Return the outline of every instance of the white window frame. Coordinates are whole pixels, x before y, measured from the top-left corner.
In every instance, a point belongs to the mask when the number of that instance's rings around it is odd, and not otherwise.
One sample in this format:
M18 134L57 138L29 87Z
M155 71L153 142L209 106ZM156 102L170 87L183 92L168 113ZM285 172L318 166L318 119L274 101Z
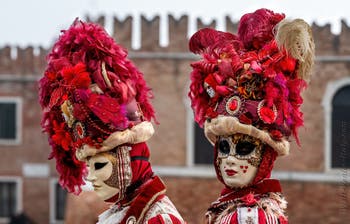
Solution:
M59 184L58 178L52 178L50 179L49 190L49 195L50 193L49 199L50 213L49 211L50 219L50 224L63 224L64 222L64 220L57 220L56 217L56 213L55 215L56 209L56 205L55 201L56 197L56 184Z
M323 98L322 105L324 108L324 115L325 125L324 129L325 139L324 151L325 159L325 172L328 173L335 173L344 172L344 169L334 168L331 167L332 142L332 132L331 134L332 128L332 105L333 99L336 93L342 88L350 85L350 77L346 77L341 79L330 82L328 84Z
M13 176L0 176L0 183L5 182L12 182L16 184L16 213L19 214L23 211L23 184L22 179L21 177ZM0 223L9 223L10 219L10 217L0 217Z
M194 120L193 113L190 106L188 105L186 105L186 165L187 167L191 167L195 166L194 159L195 157L194 152L195 154L194 145L194 126L193 124Z
M16 113L15 117L16 121L16 138L13 140L4 139L0 139L0 145L17 145L21 144L22 140L22 107L23 101L21 97L1 96L0 97L0 103L15 103L16 107Z

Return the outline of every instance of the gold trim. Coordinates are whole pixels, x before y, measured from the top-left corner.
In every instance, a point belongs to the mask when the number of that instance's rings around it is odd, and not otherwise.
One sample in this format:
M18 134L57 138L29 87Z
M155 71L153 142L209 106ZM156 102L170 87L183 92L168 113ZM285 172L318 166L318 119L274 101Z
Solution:
M102 70L102 74L105 81L108 87L110 88L112 85L107 75L106 66L105 68L105 63L103 60L101 66Z
M69 100L65 100L63 104L61 106L61 110L63 114L65 120L69 128L73 128L72 127L75 121L75 117L73 116L74 112L73 106Z
M136 219L135 216L131 216L127 219L126 224L135 224L136 223Z
M148 211L150 206L158 196L165 193L166 191L166 189L163 190L155 194L149 201L145 206L140 215L136 223L139 224L141 220L143 220L144 217L146 212Z

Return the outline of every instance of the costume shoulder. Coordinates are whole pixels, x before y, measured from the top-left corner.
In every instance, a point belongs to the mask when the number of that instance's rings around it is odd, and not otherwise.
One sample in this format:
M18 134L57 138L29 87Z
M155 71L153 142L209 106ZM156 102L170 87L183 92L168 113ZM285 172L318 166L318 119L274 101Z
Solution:
M177 223L181 224L185 223L178 211L177 211L175 207L168 197L164 195L163 197L152 205L148 211L145 217L146 223L154 224L155 223L162 223L177 224Z
M147 224L180 224L186 223L181 219L172 214L159 214L146 221Z

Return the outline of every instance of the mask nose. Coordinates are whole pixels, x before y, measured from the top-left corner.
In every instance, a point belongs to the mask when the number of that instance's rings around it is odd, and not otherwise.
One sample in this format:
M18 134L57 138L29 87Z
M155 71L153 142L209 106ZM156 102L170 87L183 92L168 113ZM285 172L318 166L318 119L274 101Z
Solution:
M226 159L226 163L227 165L231 165L231 166L236 164L235 160L236 162L236 158L234 156L230 155L228 155L228 157Z
M95 181L97 179L95 173L95 172L90 169L88 169L88 175L86 179L91 182Z

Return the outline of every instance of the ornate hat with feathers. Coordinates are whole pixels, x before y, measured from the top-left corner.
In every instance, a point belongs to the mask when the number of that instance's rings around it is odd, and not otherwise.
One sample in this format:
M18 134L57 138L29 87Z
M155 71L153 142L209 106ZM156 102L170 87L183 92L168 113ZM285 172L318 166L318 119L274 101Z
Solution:
M204 126L205 134L210 143L215 144L218 135L232 135L236 133L246 134L262 140L276 151L280 155L285 155L289 153L289 138L292 134L299 144L297 129L303 125L303 115L300 109L302 102L301 91L307 86L314 57L314 44L310 27L306 22L300 19L292 20L285 19L285 14L278 14L266 9L260 9L252 13L245 14L240 20L237 35L208 28L201 29L192 36L189 43L189 50L201 56L200 60L192 63L191 81L189 94L196 121L200 126Z
M100 25L92 23L86 23L77 19L68 30L64 30L55 44L47 58L48 64L43 77L39 80L40 96L40 103L43 109L42 127L49 137L49 142L52 148L50 158L56 159L56 168L60 176L60 184L71 192L79 193L84 182L83 178L86 174L85 159L100 152L107 151L126 143L134 144L148 140L155 131L150 121L155 118L154 111L150 101L151 93L141 73L127 57L127 51L113 40ZM79 151L85 145L93 146L89 150Z

